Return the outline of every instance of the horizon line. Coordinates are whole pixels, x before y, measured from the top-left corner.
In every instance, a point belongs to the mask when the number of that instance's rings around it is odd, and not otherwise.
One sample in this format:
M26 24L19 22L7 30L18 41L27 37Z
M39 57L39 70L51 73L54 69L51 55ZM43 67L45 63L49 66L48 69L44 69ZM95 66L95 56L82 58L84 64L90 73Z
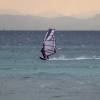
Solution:
M45 29L40 29L34 30L36 29L30 30L32 29L28 30L30 29L24 30L26 29L6 29L8 30L4 29L0 29L0 31L47 31L49 28ZM79 30L81 29L73 30L66 30L60 29L56 29L56 31L100 31L100 30L91 30L93 29L89 30Z

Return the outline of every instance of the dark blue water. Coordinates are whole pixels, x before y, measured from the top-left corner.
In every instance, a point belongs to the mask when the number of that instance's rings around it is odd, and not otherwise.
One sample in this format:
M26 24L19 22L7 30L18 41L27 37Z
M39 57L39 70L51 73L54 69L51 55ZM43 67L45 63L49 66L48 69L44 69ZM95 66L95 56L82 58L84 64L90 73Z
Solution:
M69 74L82 75L86 75L90 74L95 75L99 74L100 70L100 31L56 31L55 34L56 40L57 52L55 55L51 56L49 61L43 61L39 59L39 56L41 56L40 50L42 46L42 42L46 31L0 31L0 74L3 75L17 75L15 74L22 75L27 75L44 73L51 74Z

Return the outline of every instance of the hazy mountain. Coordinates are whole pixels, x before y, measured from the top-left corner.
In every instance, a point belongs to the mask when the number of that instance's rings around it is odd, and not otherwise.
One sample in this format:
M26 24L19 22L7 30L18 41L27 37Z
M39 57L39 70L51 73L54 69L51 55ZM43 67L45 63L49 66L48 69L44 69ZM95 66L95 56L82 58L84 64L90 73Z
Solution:
M18 14L17 15L21 14L21 13L15 10L11 9L0 9L0 15L7 14L14 15Z
M48 27L52 27L57 29L58 30L100 30L100 14L98 14L93 17L85 19L80 19L72 17L65 16L61 16L53 18L49 18L36 16L32 16L26 15L27 16L21 15L8 15L4 14L6 15L0 15L0 29L3 30L36 30L40 29L40 30L44 29L48 29Z

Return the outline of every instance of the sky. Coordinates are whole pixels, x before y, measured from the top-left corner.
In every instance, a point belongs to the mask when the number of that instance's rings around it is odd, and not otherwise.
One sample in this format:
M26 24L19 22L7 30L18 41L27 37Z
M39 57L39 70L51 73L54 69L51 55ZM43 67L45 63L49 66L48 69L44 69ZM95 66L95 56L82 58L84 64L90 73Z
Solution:
M100 12L100 0L0 0L0 13L6 13L10 14L13 13L17 14L15 13L23 14L28 15L26 14L34 15L38 15L38 14L43 16L44 15L45 17L46 13L48 13L48 16L53 16L54 12L55 14L59 14L69 16L74 16L78 15L81 16L85 14L87 14L87 15L95 13Z

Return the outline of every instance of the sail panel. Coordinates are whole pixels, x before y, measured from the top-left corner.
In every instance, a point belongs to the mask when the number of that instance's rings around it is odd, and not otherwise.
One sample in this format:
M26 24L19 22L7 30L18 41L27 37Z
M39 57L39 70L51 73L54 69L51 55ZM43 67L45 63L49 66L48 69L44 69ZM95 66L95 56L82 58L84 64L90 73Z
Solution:
M50 55L54 54L55 48L55 40L54 31L56 30L52 29L48 29L50 30L46 33L46 35L44 39L44 44L43 42L44 46L45 54L49 56Z

